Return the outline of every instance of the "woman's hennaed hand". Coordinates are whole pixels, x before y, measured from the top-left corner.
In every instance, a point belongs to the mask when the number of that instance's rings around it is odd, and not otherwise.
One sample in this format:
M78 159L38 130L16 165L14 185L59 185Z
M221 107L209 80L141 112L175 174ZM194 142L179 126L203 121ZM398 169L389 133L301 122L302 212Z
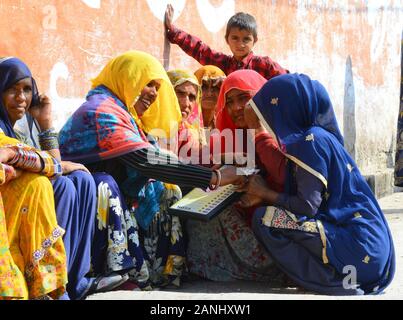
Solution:
M13 149L9 147L1 147L0 150L0 163L2 163L6 164L13 159L16 153L17 152Z
M245 192L251 194L257 195L261 198L261 194L268 188L266 181L259 175L251 175L247 177L247 183L243 185L237 186L237 191L240 192Z
M243 207L253 206L265 204L266 205L271 205L275 204L279 195L277 192L272 190L263 178L259 175L252 175L248 177L248 181L245 185L236 187L236 192L244 192L244 196L243 194L240 201L240 206Z
M241 196L240 200L236 202L236 205L242 208L248 208L252 207L261 206L264 204L264 200L258 196L246 193Z
M237 192L245 192L241 197L239 201L235 204L242 208L246 208L263 205L264 201L261 195L260 195L263 189L264 191L267 187L266 183L261 176L257 175L252 175L248 177L247 181L244 185L235 187Z
M237 167L233 166L224 166L224 167L220 169L221 177L221 181L220 185L223 186L230 184L232 184L241 187L247 182L247 180L246 176L238 174L237 169Z

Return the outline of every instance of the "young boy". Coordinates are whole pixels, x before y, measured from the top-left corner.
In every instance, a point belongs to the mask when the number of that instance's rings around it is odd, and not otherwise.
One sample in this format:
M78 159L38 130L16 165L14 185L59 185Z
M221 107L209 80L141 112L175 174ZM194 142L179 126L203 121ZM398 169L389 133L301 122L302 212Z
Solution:
M197 60L200 64L205 65L211 64L216 66L225 72L227 75L239 69L253 69L267 79L271 78L278 75L288 73L288 70L284 69L276 62L267 56L258 56L253 53L252 49L257 41L257 26L255 18L249 14L241 12L237 13L229 19L227 24L225 38L233 55L231 56L213 50L199 39L174 26L172 22L174 10L172 5L168 4L165 14L165 26L167 38L171 43L179 45L183 51Z

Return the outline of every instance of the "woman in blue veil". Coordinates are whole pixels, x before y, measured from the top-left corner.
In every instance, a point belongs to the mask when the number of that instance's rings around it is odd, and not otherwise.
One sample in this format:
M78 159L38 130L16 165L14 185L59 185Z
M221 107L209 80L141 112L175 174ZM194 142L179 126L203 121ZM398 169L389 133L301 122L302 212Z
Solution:
M287 160L286 173L286 185L284 193L276 193L258 176L250 177L248 185L241 190L247 192L242 196L240 204L244 206L259 203L269 206L261 207L255 211L253 221L254 232L281 269L295 282L306 289L323 294L340 295L378 294L390 284L395 272L395 256L392 238L385 218L373 194L354 161L343 147L343 138L340 132L329 96L325 88L318 82L302 74L289 74L276 77L268 81L249 103L245 109L245 118L250 128L265 132L275 138L281 147Z

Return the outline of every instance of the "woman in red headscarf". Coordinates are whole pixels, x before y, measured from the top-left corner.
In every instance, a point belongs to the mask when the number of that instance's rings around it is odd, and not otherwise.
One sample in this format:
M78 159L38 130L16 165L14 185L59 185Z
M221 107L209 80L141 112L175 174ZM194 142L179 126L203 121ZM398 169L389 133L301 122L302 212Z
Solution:
M236 205L231 205L221 212L216 218L209 222L187 221L189 240L187 255L190 272L214 281L228 281L238 279L264 281L277 281L281 274L274 265L272 260L256 239L250 225L250 218L255 208L244 209ZM274 189L282 191L284 179L283 175L285 163L285 159L280 149L276 143L267 133L256 130L250 130L250 135L246 134L248 127L244 117L244 108L247 103L264 84L266 80L256 72L252 70L239 70L229 75L222 84L217 104L216 127L220 132L212 135L210 142L214 144L231 140L232 143L227 144L221 143L221 147L217 148L219 152L233 153L237 151L248 151L247 142L254 144L259 155L256 162L261 173ZM248 207L259 205L258 200L249 195L242 198L242 206Z
M216 119L216 126L220 131L220 135L212 135L210 141L213 145L220 141L221 148L221 152L226 154L253 151L258 169L273 189L279 192L283 191L285 158L276 141L266 131L262 131L260 125L247 124L244 115L244 110L247 103L254 95L268 81L256 72L252 70L239 70L229 75L222 84L217 104ZM226 137L225 130L227 135L232 137L232 142ZM248 142L253 144L248 146ZM254 145L254 149L249 147Z

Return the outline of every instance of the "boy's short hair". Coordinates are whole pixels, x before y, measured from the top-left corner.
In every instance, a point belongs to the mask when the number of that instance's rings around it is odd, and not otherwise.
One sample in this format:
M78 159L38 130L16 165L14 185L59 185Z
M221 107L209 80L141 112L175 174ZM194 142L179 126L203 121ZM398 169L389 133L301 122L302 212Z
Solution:
M257 39L257 24L255 18L251 15L247 13L242 12L238 12L229 19L227 23L226 30L225 38L227 41L229 34L230 30L233 28L238 28L241 30L246 30L252 33L255 40Z

